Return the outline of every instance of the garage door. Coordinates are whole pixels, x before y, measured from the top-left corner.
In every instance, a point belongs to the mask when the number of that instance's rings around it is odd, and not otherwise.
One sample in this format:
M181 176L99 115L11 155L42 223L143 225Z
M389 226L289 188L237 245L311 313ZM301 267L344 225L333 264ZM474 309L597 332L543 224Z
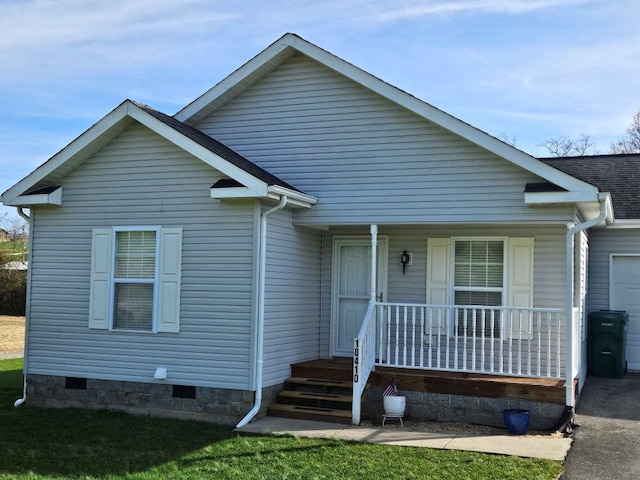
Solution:
M611 309L616 310L625 310L629 315L629 321L627 333L627 353L628 369L640 370L640 256L614 256L612 264L611 287Z

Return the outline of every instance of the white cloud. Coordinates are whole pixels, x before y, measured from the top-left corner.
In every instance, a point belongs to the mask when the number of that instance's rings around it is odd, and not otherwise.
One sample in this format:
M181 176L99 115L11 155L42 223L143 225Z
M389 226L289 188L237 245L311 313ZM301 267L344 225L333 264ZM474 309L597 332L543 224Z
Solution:
M572 6L593 2L595 0L407 0L396 2L367 2L369 13L364 15L365 18L370 18L382 23L393 22L404 19L415 19L423 17L438 16L449 16L461 14L502 14L519 15L539 11Z
M33 0L21 2L0 2L0 61L6 70L14 73L2 82L23 77L27 74L61 76L69 75L73 72L102 71L113 69L117 64L120 68L137 67L152 64L161 64L169 59L176 62L184 53L185 42L190 42L196 50L206 36L214 32L221 25L234 19L236 15L222 12L212 7L213 3L200 0L194 0L177 2L169 0L139 0L135 1L119 0L102 1L54 0Z

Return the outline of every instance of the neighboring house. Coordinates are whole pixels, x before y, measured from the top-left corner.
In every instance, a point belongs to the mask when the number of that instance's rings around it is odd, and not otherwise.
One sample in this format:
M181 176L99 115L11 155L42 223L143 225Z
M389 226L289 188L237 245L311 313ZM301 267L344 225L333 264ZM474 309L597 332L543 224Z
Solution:
M0 242L5 242L10 240L10 233L5 230L1 228L0 229Z
M565 169L554 160L538 160L396 88L292 34L287 34L172 117L127 100L2 196L3 204L30 208L30 261L25 364L27 402L43 405L77 405L242 423L296 396L289 377L331 378L330 370L343 368L355 382L347 422L379 413L381 389L395 376L412 418L499 423L503 407L522 406L531 409L533 426L549 428L574 402L587 370L581 348L586 329L589 250L596 251L601 264L610 238L630 239L618 252L633 254L633 229L616 230L609 186ZM309 396L316 404L302 404L298 412L323 411L322 395ZM606 296L592 296L592 306L608 308ZM361 393L369 394L361 412ZM346 401L336 394L333 404Z

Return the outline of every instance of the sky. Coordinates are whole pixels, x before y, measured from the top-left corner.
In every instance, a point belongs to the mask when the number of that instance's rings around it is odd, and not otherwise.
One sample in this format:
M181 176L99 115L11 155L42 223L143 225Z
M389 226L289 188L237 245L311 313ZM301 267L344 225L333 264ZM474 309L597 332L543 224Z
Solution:
M0 0L0 194L55 154L127 98L144 103L171 115L210 88L287 32L295 33L324 49L489 134L507 139L519 148L537 157L548 154L541 144L550 138L590 134L595 153L604 153L625 130L640 107L640 1L634 0L53 0ZM15 216L15 209L0 206L0 214Z

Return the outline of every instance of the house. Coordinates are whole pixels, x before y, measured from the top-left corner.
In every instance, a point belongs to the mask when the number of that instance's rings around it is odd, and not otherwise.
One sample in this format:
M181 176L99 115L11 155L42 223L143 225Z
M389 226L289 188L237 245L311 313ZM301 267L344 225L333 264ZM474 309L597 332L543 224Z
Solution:
M5 242L10 240L10 234L4 229L0 228L0 242Z
M619 238L625 260L632 257L636 224L616 219L610 189L553 160L538 160L398 89L293 34L285 35L172 117L128 99L3 195L2 203L29 210L31 236L24 397L16 403L55 406L84 406L243 424L262 414L311 415L356 423L380 413L381 391L395 377L414 419L501 423L501 409L520 406L531 410L533 427L549 428L575 403L586 374L585 349L589 258L598 277L600 297L591 296L592 306L608 308L604 287L608 238Z

